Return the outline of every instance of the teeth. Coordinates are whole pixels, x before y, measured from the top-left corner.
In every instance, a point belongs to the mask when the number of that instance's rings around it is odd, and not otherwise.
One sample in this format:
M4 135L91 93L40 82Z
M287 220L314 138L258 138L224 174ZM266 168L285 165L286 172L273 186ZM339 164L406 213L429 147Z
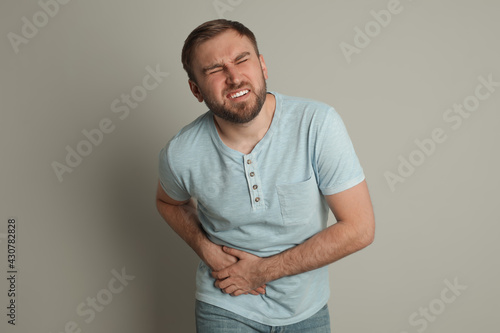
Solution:
M247 94L250 91L248 90L244 90L240 92L232 95L229 97L234 98L240 97Z

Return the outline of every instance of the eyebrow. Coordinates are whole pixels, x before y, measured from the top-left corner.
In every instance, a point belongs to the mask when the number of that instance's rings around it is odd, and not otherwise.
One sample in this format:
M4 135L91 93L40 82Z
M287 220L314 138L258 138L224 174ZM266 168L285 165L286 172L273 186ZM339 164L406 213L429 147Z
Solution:
M224 67L224 64L222 63L217 63L203 68L202 70L205 74L210 71L215 69L218 68ZM250 52L247 51L240 54L234 59L234 62L236 62L244 58L245 57L250 55Z

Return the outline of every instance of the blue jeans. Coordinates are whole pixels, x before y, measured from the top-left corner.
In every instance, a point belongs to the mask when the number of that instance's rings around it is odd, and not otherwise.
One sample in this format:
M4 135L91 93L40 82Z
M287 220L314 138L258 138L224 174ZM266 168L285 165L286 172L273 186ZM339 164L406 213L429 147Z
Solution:
M298 323L284 326L268 326L245 318L234 313L201 301L196 300L196 325L197 333L330 333L330 319L327 305L311 317Z

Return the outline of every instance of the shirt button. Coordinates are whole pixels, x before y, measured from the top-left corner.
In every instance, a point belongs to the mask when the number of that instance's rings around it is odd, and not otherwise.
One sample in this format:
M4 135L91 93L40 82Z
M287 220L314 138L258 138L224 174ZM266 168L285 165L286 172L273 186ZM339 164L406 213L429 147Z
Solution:
M253 162L250 160L251 159L247 160L247 164L251 164Z
M257 196L255 199L255 202L259 202L260 200L259 196L258 198Z
M253 185L253 189L256 190L258 187L258 185Z
M254 177L255 175L255 173L254 172L250 172L250 177Z

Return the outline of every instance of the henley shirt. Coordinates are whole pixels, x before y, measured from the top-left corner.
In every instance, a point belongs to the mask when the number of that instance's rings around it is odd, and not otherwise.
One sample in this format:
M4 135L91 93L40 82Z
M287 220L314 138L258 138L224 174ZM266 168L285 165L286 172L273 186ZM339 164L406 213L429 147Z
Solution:
M272 256L302 243L315 234L326 228L329 208L324 197L346 190L362 182L365 177L344 124L339 115L331 106L313 100L291 97L272 92L276 99L276 108L269 130L249 154L244 154L225 145L219 137L211 110L205 113L184 128L171 139L159 154L159 174L162 188L174 200L183 201L192 197L196 199L198 217L211 242L245 251L261 257ZM297 323L312 316L326 304L330 295L327 266L301 274L281 278L267 283L266 294L257 296L252 295L230 296L214 286L215 279L211 275L211 270L200 261L196 278L196 298L266 325L281 326Z

